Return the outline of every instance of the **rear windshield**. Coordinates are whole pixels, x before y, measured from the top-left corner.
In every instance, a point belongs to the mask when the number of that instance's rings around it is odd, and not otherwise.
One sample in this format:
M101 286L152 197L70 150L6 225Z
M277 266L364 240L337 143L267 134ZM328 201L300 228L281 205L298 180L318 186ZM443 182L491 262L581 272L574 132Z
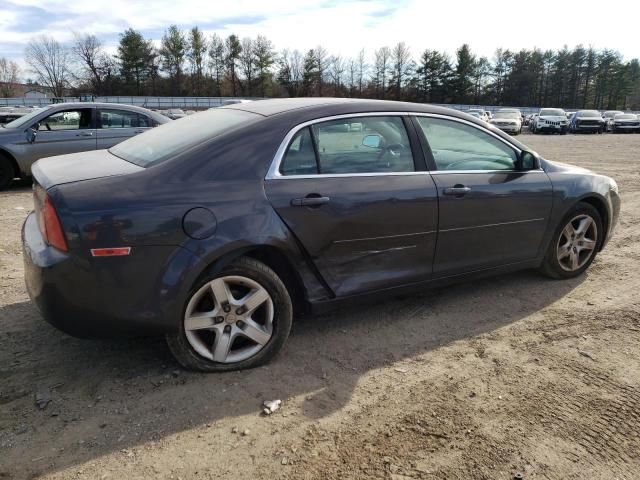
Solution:
M600 118L601 118L601 114L597 111L590 111L586 110L588 111L582 111L578 112L578 116L581 117Z
M564 110L560 109L542 109L539 114L541 116L565 116L565 114Z
M118 144L110 149L110 153L139 166L146 167L167 160L188 149L194 147L244 124L257 120L261 116L249 112L225 108L219 108L188 116L178 121L172 121Z

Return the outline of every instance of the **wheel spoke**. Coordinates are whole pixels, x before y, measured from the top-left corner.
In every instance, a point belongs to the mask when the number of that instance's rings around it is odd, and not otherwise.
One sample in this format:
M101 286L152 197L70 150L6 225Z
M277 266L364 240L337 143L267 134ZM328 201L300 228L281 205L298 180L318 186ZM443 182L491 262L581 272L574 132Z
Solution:
M226 303L229 303L232 298L231 294L226 283L223 279L216 279L211 282L211 288L215 301L217 305L222 305Z
M569 242L571 241L572 235L575 235L575 230L571 222L567 224L563 230L562 234L567 240Z
M232 344L235 337L230 331L226 332L223 330L219 330L216 335L212 348L212 352L213 360L217 362L225 362L229 353Z
M587 217L583 218L580 222L577 229L575 231L577 235L584 235L587 231L593 222L593 218L587 216Z
M558 255L558 260L561 260L565 258L570 255L571 251L571 248L567 246L564 246L560 247Z
M243 298L240 302L241 306L245 308L245 314L248 315L259 307L265 302L269 299L269 295L267 291L263 288L258 288L260 289L253 290Z
M267 343L271 337L269 333L265 331L264 327L263 327L254 321L250 319L246 319L241 329L243 335L252 340L260 345L263 345Z
M572 251L570 254L571 269L574 270L575 270L578 268L579 264L579 258L578 254Z
M185 329L191 331L196 330L209 329L214 327L214 312L197 313L193 314L186 318L184 323Z
M596 242L593 240L585 238L580 242L582 242L581 249L584 250L594 250L596 246Z

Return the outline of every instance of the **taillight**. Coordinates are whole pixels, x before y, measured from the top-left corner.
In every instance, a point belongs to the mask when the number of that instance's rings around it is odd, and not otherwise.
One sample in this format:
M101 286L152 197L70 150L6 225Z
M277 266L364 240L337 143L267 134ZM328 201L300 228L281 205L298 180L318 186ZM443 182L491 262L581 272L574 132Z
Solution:
M40 230L44 240L47 244L60 250L65 252L69 251L60 220L51 199L42 188L37 187L34 192L35 210Z

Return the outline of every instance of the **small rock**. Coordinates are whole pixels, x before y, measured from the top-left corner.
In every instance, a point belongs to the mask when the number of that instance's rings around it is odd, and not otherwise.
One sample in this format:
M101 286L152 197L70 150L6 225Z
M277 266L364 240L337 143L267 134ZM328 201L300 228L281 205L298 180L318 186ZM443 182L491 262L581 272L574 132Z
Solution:
M178 377L180 375L180 371L178 370L173 370L172 372L172 376L174 377Z
M287 465L288 461L287 457L283 457L281 460L281 465Z
M246 429L242 431L242 436L248 436L250 434L250 430L248 429Z
M239 431L237 427L233 427L231 431L233 431L231 432L234 433L234 434L239 432L237 431Z
M471 391L469 395L470 399L471 398L477 397L475 396L477 395L475 391Z
M98 426L102 429L106 427L107 425L107 423L103 423L105 422L102 423Z
M35 403L40 410L44 410L48 405L51 401L51 396L49 388L40 388L35 394Z
M264 401L263 404L264 407L263 412L265 415L269 415L279 409L282 403L282 401L278 399L276 400Z

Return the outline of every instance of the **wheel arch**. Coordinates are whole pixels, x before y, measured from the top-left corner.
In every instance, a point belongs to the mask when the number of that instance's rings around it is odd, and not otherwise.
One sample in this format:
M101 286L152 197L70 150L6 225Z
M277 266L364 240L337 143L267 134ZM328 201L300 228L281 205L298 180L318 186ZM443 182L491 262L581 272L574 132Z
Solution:
M606 243L607 237L609 232L610 216L605 199L599 196L593 195L587 195L587 196L580 198L577 203L586 203L592 206L597 210L601 217L603 224L604 235L600 244L599 250L601 250Z
M21 178L25 177L16 159L13 154L4 148L0 148L0 157L6 157L11 163L14 169L15 173L15 175Z

